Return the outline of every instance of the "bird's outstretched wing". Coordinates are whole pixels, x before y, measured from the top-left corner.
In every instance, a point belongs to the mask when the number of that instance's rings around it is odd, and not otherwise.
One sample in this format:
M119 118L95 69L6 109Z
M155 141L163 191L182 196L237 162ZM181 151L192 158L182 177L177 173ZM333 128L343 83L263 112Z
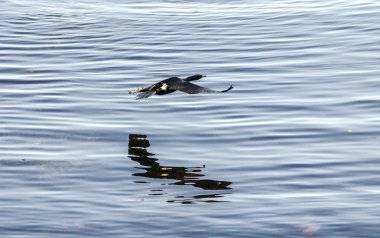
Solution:
M207 93L223 93L228 91L232 89L232 84L228 89L220 91L207 88L199 86L195 84L187 82L182 82L184 83L179 83L172 86L171 88L174 89L190 94Z

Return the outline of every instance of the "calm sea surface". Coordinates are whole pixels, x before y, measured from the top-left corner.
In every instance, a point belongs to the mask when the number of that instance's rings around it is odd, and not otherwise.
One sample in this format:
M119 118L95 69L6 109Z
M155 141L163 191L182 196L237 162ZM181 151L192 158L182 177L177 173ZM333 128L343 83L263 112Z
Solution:
M0 236L13 238L90 237L340 237L379 237L380 231L380 3L374 0L343 1L281 0L200 1L166 0L136 1L72 0L1 0L0 8ZM171 76L186 77L197 73L208 75L196 83L203 86L221 90L232 84L235 88L226 94L190 95L179 93L136 100L128 92L136 88L154 83Z

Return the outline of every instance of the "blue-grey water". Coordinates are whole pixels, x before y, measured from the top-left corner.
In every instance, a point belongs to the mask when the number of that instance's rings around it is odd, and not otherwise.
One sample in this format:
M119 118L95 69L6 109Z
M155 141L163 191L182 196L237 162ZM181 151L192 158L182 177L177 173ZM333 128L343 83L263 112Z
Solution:
M379 237L380 227L380 5L376 0L343 1L281 0L197 1L171 0L108 1L102 0L36 0L1 0L0 8L0 237L41 237L272 237ZM186 77L196 73L208 75L196 83L206 87L221 90L232 84L235 88L228 93L189 95L178 92L137 101L127 92L172 76Z

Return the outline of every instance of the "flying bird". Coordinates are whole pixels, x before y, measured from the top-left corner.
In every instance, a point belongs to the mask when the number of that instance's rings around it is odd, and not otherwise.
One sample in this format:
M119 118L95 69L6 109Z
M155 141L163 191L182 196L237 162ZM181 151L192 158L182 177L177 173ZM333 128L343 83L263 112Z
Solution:
M163 95L168 94L174 92L178 90L188 94L209 93L225 93L233 88L232 84L228 89L220 91L211 89L204 87L199 86L189 82L191 81L198 80L206 76L197 74L191 76L184 79L181 79L177 77L171 77L166 79L147 87L135 90L128 92L131 94L137 94L136 100L140 99L147 98L155 94L158 95Z

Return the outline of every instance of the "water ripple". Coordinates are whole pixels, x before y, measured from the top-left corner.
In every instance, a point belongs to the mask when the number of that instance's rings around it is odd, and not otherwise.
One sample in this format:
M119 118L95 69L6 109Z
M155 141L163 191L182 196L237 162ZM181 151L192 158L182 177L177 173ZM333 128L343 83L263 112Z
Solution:
M144 236L189 237L195 235L207 237L361 237L377 237L379 207L378 176L380 132L379 125L380 28L375 23L379 21L379 5L374 1L312 1L308 0L258 1L239 0L232 3L223 0L187 2L179 0L130 1L126 2L97 0L63 1L39 0L35 2L7 0L0 2L0 98L0 174L3 193L0 202L2 209L0 232L7 237L35 236L48 237L55 235L69 237L135 237ZM221 90L232 84L234 89L225 94L188 95L180 92L162 96L154 96L146 100L135 100L129 91L172 76L187 77L196 73L208 75L196 84ZM133 145L136 138L149 143L150 147Z

